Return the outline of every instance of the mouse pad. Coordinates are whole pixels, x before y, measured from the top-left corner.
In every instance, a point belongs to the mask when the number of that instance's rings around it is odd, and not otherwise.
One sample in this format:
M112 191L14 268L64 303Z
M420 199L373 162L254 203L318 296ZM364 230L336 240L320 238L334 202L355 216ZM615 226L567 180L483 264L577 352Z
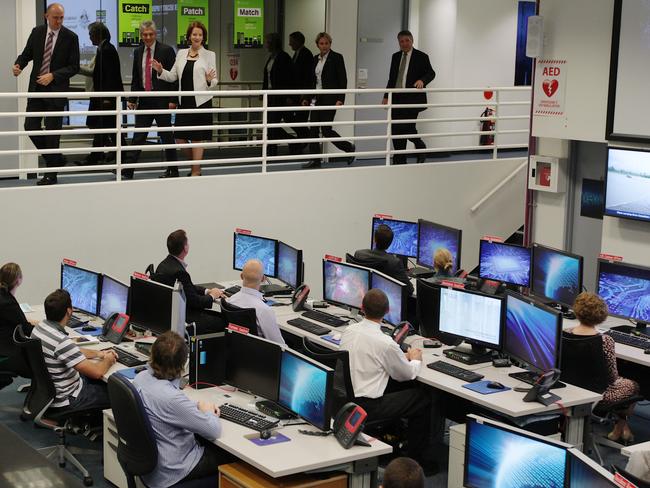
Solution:
M501 389L496 389L488 388L488 384L492 380L485 380L466 384L462 385L463 387L477 392L481 394L489 394L502 392L510 390L511 388L506 386L505 388Z
M248 439L255 444L259 446L265 446L290 441L291 439L283 434L278 432L277 432L268 439L262 439L259 437L259 433L252 434L243 436Z
M340 345L340 339L338 340L334 339L333 335L329 334L327 335L326 335L321 336L321 339L323 339L327 341L336 345Z

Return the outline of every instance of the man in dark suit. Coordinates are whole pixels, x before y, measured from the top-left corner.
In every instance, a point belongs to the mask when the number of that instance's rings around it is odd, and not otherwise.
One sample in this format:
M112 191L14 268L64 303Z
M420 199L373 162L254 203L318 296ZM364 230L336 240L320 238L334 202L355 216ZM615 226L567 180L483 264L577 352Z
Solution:
M64 8L60 3L51 3L45 14L46 24L35 27L32 31L24 49L15 61L12 71L14 76L18 76L31 60L33 62L28 91L42 93L69 91L69 79L79 71L79 44L77 35L63 26ZM67 102L66 98L30 98L27 103L26 112L63 111ZM60 135L33 135L29 137L38 150L59 148ZM42 116L26 117L24 127L26 131L42 130ZM64 165L63 155L57 153L43 155L47 168ZM62 116L44 117L45 130L60 130L62 126ZM36 184L41 185L57 184L57 173L48 173Z
M299 90L303 90L312 88L313 69L313 54L305 45L305 37L301 32L297 31L290 34L289 39L289 44L293 51L291 76L292 88ZM308 121L309 115L309 110L287 112L285 119L292 123L304 123ZM292 127L298 139L305 139L309 137L309 128L304 126ZM307 143L295 143L290 146L290 154L301 154ZM287 101L289 105L301 105L302 95L290 96Z
M152 279L172 286L176 279L182 284L186 298L186 323L196 323L196 333L201 334L224 331L226 323L216 314L206 310L212 307L213 302L226 295L217 288L208 289L193 284L190 276L186 269L187 265L184 260L189 252L189 242L185 231L180 229L171 233L167 239L167 247L169 254L157 267Z
M397 256L385 252L390 246L393 240L394 235L392 229L384 223L377 227L373 236L375 244L375 249L367 249L357 250L354 255L355 258L360 260L377 261L382 263L382 272L406 284L408 289L408 294L412 296L413 290L413 286L410 281L402 262Z
M146 20L141 23L140 30L141 45L134 49L131 91L178 91L178 82L168 83L157 77L150 62L154 59L161 63L164 69L170 70L174 64L176 55L173 49L169 46L157 41L156 25L152 20ZM128 109L136 108L145 110L166 109L176 109L178 97L146 97L128 99ZM135 121L135 128L152 127L154 120L158 127L171 127L171 114L136 114ZM132 141L132 145L144 145L149 132L135 132ZM173 132L162 130L159 134L163 144L175 144ZM167 161L177 161L176 148L165 149L165 157ZM161 177L178 177L178 168L169 166ZM141 151L137 150L130 152L128 159L130 163L137 163ZM122 170L122 179L133 179L133 169Z
M266 35L265 40L265 46L269 52L269 56L265 65L263 73L263 90L286 90L291 89L291 80L292 70L291 59L287 53L282 49L282 43L280 35L276 33L271 33ZM282 127L268 128L268 137L270 140L279 139L290 139L289 135ZM281 111L269 111L267 117L268 124L278 124L285 120L287 112ZM268 107L279 107L286 106L287 99L287 95L270 95L268 98ZM272 156L276 156L279 152L276 144L269 144L267 147L267 155Z
M392 57L387 88L413 88L422 89L435 78L435 74L427 54L413 48L413 37L410 31L405 31L398 32L400 51L394 53ZM391 130L393 135L401 135L412 134L408 139L412 141L417 149L425 149L426 145L418 136L415 122L403 123L392 122ZM427 103L427 97L425 92L415 93L392 93L392 104L411 104L418 105ZM418 118L419 112L426 110L425 106L410 108L395 108L391 110L392 121ZM394 150L405 150L407 138L392 138ZM406 155L403 153L394 155L392 164L406 164ZM423 163L426 158L424 153L420 152L417 156L417 163ZM385 94L382 103L388 104L388 94Z

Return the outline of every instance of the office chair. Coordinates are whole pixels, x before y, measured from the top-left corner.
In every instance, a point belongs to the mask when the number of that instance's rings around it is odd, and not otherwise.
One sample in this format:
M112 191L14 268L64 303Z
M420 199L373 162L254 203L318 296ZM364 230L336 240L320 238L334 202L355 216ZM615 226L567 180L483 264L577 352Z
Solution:
M346 253L345 259L347 263L358 265L373 269L380 272L385 273L386 267L385 261L378 259L363 259L357 258L350 254L351 253Z
M603 393L609 385L609 374L603 348L603 339L600 334L589 336L577 336L563 331L562 336L561 358L562 370L560 380L567 383L598 393ZM612 425L616 419L616 413L626 410L633 404L643 400L643 396L635 395L635 396L610 404L596 403L593 408L591 418L593 423L603 425ZM616 449L620 451L624 446L620 443L609 440L606 436L595 432L590 425L587 434L589 445L595 451L601 465L603 465L603 459L598 446L602 445Z
M234 324L248 328L251 335L258 335L256 312L254 308L241 308L228 303L225 298L221 298L221 313L227 325L230 324Z
M145 270L145 274L149 275L150 277L154 274L155 270L154 264L152 263L148 265Z
M108 391L119 439L117 450L117 458L126 476L128 488L136 488L136 478L148 474L154 470L158 462L158 455L157 444L150 420L145 411L140 395L137 390L126 377L120 374L114 374L109 377L108 384ZM216 466L215 468L215 476L203 479L177 483L172 487L179 488L195 488L216 486L217 479Z
M8 371L0 372L0 390L12 384L13 380L16 375L13 373ZM5 356L0 356L0 365L9 358Z
M638 488L650 488L650 483L626 471L626 470L615 465L612 465L610 471L617 473L621 475L627 480L632 483Z

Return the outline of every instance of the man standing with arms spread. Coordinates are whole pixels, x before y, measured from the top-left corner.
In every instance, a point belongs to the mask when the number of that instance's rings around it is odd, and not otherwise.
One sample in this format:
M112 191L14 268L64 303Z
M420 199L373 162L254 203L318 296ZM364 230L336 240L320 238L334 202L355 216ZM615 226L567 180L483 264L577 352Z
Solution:
M413 48L413 34L409 31L405 30L399 32L397 36L400 48L392 57L387 88L413 88L422 89L435 78L435 73L431 65L428 55L423 52ZM418 117L419 112L426 110L426 107L416 107L412 108L393 108L391 112L392 122L391 131L393 135L414 134L407 139L412 141L417 149L425 149L426 145L417 135L416 122L402 123L396 123L397 120L414 119ZM392 104L427 104L426 92L419 93L392 93ZM407 138L393 138L392 141L394 150L402 150L406 149ZM393 164L406 164L406 154L394 154ZM425 162L426 158L424 153L417 153L417 163ZM388 94L385 94L382 103L388 104Z
M140 31L141 45L134 49L131 91L178 91L178 82L170 83L158 78L153 71L151 61L154 59L161 63L166 70L171 70L176 58L174 50L169 46L157 41L156 24L150 20L141 22ZM153 97L147 96L129 99L127 107L132 110L136 108L145 110L166 109L176 109L178 97ZM135 128L152 127L154 120L158 127L171 127L171 114L144 114L135 116ZM135 132L132 141L132 145L136 146L145 144L148 132ZM175 144L173 133L169 131L160 131L160 137L163 144ZM162 178L171 177L178 177L178 168L169 166L161 176ZM165 149L165 160L170 161L177 161L176 148ZM129 152L128 163L137 163L141 150ZM123 169L121 178L129 180L133 178L133 169Z
M45 14L46 24L35 27L32 31L22 53L18 56L12 69L13 75L17 77L31 60L33 62L28 91L41 93L69 91L69 79L79 72L79 44L77 35L63 26L64 8L60 3L51 3ZM52 97L48 98L28 98L26 112L63 111L66 104L66 99ZM59 149L60 135L33 135L29 137L37 149ZM63 166L63 156L57 153L43 155L47 168ZM45 130L60 130L62 126L62 116L44 117ZM26 131L41 130L41 116L26 118L24 126ZM41 185L57 184L57 173L48 173L36 184Z

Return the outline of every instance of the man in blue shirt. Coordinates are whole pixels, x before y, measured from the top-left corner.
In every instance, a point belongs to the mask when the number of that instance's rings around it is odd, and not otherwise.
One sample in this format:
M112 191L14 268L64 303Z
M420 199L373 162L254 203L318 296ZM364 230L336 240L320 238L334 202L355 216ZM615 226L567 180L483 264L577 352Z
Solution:
M189 399L180 389L179 385L183 369L188 357L188 348L183 339L176 332L168 331L158 337L151 348L151 358L147 369L136 376L133 384L139 392L153 429L158 449L158 462L156 468L150 473L142 477L147 486L168 487L182 481L204 478L217 475L218 466L231 461L232 457L211 443L221 435L221 428L218 407L211 403L202 401L196 402ZM195 434L209 442L197 442Z

